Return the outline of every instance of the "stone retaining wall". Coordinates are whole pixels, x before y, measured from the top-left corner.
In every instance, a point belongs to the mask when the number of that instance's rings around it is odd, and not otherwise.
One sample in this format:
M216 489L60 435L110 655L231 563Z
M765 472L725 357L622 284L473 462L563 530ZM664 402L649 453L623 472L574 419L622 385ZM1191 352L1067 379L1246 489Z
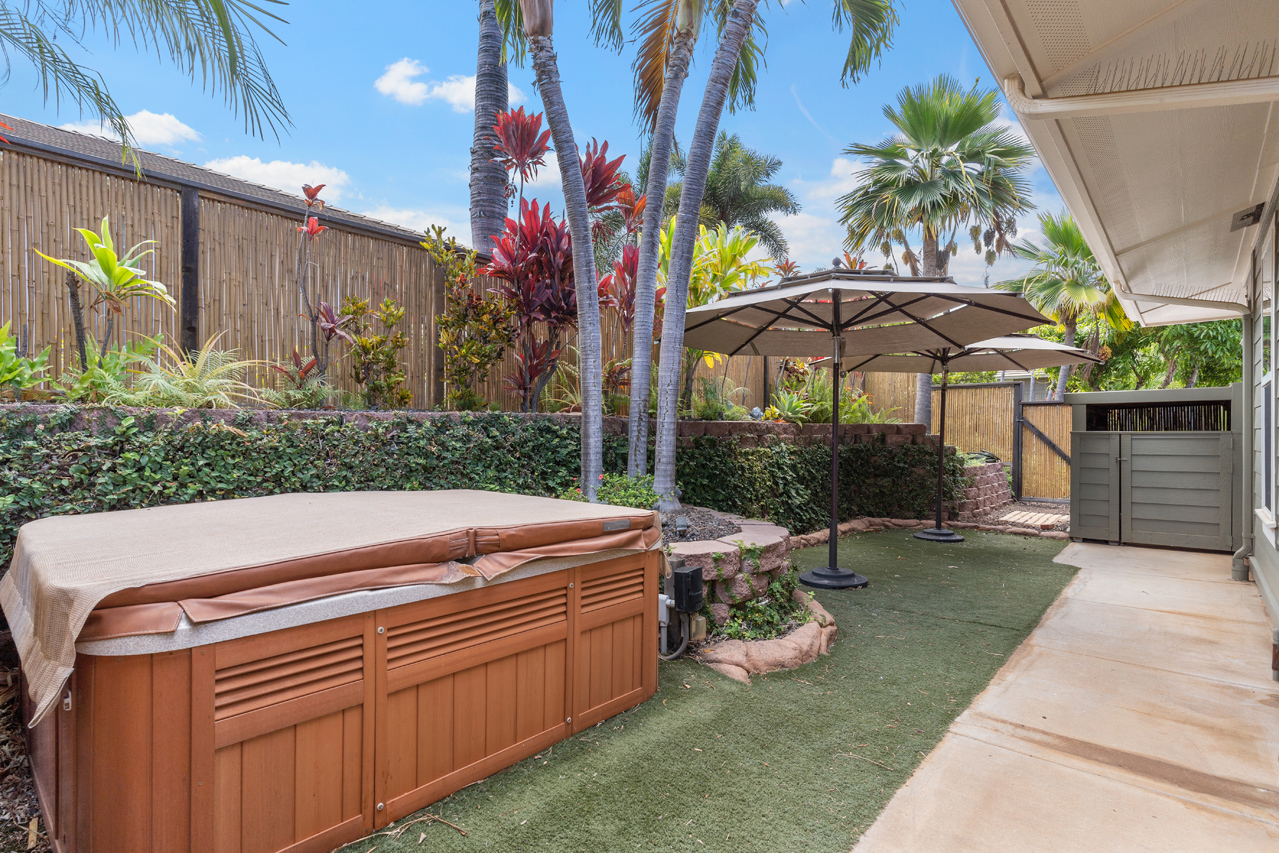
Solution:
M952 510L958 512L958 519L965 521L970 521L986 514L991 510L1013 502L1013 497L1004 464L999 462L965 468L965 473L971 481L971 485L964 490L964 496Z
M765 522L749 520L725 514L742 528L742 532L713 540L668 543L672 555L684 558L686 566L695 566L701 569L712 619L721 626L729 619L732 607L757 598L765 592L770 584L789 569L790 534L785 528Z

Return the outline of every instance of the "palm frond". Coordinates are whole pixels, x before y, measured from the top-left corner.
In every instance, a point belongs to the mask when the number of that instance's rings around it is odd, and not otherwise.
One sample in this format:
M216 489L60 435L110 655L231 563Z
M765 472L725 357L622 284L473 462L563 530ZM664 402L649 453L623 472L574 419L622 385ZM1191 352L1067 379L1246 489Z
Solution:
M890 47L893 31L899 20L893 0L836 0L833 5L833 25L839 33L847 26L851 31L849 46L841 75L841 81L845 86L857 80L884 51Z

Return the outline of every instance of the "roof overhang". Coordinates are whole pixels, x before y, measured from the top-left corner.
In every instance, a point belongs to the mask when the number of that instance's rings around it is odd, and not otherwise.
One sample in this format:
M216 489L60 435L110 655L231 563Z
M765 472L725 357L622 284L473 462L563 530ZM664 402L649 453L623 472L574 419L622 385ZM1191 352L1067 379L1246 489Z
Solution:
M1230 318L1247 310L1251 257L1262 223L1275 215L1279 177L1279 1L1265 0L953 0L1065 202L1077 221L1129 315L1145 326Z

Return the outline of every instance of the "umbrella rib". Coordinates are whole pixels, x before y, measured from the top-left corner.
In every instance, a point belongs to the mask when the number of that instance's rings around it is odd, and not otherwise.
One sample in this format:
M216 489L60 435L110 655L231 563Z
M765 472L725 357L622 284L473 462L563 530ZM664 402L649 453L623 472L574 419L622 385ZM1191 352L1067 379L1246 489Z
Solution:
M865 314L873 310L879 305L883 303L890 295L886 293L877 293L871 303L852 317L846 322L841 324L841 332L851 327L856 323L858 323Z
M963 305L1003 314L1036 323L1038 325L1044 325L1041 321L1042 317L1029 317L1020 313L1006 309L993 306L979 305L971 300L958 297L948 294L936 294L937 297Z
M868 306L866 310L860 315L848 324L846 324L846 328L851 326L854 321L858 322L864 325L886 315L899 311L906 313L902 309L918 303L928 298L930 298L931 294L925 294L909 301L900 306L889 303L890 309L872 317L865 318L864 315L875 308L875 305ZM885 294L875 300L877 304L882 301L887 300L891 294Z
M791 310L797 308L802 301L803 297L799 297L795 301L787 300L783 300L790 307L785 311L778 312L771 309L759 309L773 314L773 318L769 323L761 325L752 333L750 337L730 353L727 354L731 357L738 354L743 349L754 341L759 336L769 329L775 321L787 316Z
M956 341L931 326L928 321L923 320L914 316L909 312L902 309L897 309L904 315L920 326L921 326L946 341L952 346L960 350L965 348Z

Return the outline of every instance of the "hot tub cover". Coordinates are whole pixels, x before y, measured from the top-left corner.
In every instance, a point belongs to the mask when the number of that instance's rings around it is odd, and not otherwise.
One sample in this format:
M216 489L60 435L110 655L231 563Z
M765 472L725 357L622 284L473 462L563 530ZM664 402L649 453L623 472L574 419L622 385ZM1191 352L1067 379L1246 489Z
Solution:
M647 550L661 541L656 512L492 492L453 490L428 492L355 492L281 495L39 519L20 528L10 569L0 583L0 603L10 625L36 709L33 724L55 703L75 664L75 641L84 631L98 638L173 631L184 613L194 622L209 621L350 591L423 583L452 583L468 577L492 578L529 560L609 550Z

